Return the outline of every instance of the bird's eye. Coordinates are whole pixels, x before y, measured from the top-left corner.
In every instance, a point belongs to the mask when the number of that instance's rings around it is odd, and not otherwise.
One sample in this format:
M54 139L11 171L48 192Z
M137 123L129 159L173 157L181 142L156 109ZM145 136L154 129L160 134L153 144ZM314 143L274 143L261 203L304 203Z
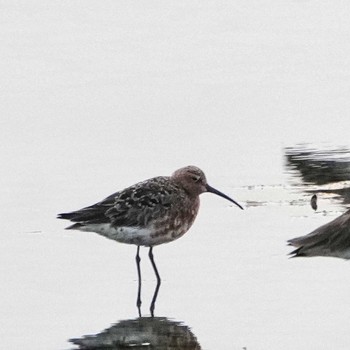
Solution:
M198 182L200 179L200 177L198 176L191 176L191 177L194 182Z

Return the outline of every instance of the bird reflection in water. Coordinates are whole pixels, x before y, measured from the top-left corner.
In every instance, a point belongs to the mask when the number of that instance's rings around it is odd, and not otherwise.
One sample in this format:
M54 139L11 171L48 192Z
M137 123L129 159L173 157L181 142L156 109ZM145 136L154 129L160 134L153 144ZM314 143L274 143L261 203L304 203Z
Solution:
M336 257L346 259L350 259L350 210L348 209L350 205L350 189L349 185L350 177L350 150L342 148L340 149L329 149L321 150L302 147L291 147L286 149L287 169L293 177L295 175L302 180L302 188L306 193L315 192L315 187L318 193L326 194L328 199L332 199L342 203L347 210L346 212L332 221L317 228L309 234L293 238L287 241L292 246L296 248L289 254L293 257L310 257L319 256ZM315 193L311 199L311 207L317 211L317 197ZM307 189L311 186L312 190Z
M350 189L349 185L350 177L350 149L318 149L308 148L304 146L298 147L289 147L285 149L286 165L286 171L295 182L294 187L299 186L301 190L308 194L316 192L327 195L327 199L335 199L340 200L348 208L350 204ZM314 210L317 210L317 197L313 196L311 200L311 205Z
M123 320L95 335L86 335L80 338L75 338L68 340L79 347L74 349L93 349L97 350L108 349L114 350L127 348L140 349L149 349L164 350L168 349L174 350L179 349L197 350L201 349L197 339L188 326L179 321L171 320L165 317L141 317L134 319Z

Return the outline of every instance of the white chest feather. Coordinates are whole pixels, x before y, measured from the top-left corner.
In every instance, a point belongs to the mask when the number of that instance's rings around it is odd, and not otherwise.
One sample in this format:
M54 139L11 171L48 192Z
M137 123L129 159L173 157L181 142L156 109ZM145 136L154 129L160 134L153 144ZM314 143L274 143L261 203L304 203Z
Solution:
M181 236L177 235L172 232L160 235L155 234L155 230L152 228L123 227L115 228L108 224L88 224L90 225L85 225L79 228L80 231L94 232L99 234L107 238L117 241L121 243L131 244L143 246L153 246L172 241L176 239Z

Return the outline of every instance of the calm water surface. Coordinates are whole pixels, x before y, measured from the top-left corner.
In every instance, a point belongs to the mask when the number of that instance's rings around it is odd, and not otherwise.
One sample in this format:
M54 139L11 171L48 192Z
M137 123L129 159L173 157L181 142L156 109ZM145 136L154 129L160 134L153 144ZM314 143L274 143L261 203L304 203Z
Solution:
M349 281L348 263L339 259L325 258L290 260L286 256L290 250L285 243L288 238L307 233L338 216L348 208L348 174L344 171L344 178L339 178L340 170L332 177L332 170L350 165L349 153L341 154L337 148L325 157L317 155L320 149L303 148L291 146L285 149L280 164L285 181L272 185L254 184L239 186L223 182L221 187L246 207L244 212L209 194L202 195L202 208L195 225L182 240L155 248L155 257L163 280L156 306L155 319L150 318L149 306L156 283L147 255L147 250L142 250L143 290L142 318L138 318L136 304L137 285L134 247L115 243L93 234L63 231L63 223L50 218L51 227L37 221L30 230L12 230L4 234L2 252L2 275L6 280L2 301L2 316L9 345L14 344L33 344L33 349L57 349L96 348L113 344L125 345L150 344L158 349L176 348L209 349L278 348L281 343L286 350L308 343L315 349L323 344L336 344L340 348L350 341L346 322L350 314L346 305ZM313 193L318 194L318 210L311 209L310 200ZM326 181L316 162L321 162L329 174ZM310 176L314 166L313 180L304 181L304 168ZM28 206L28 221L34 212ZM71 345L66 342L73 337Z

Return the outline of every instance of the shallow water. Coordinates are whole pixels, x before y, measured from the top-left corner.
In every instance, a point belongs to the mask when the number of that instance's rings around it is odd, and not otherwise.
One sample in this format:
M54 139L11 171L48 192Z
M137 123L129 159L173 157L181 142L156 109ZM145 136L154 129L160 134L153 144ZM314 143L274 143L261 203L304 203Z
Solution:
M348 297L350 282L348 261L330 258L288 259L287 239L308 233L342 214L349 206L349 64L350 44L347 38L350 30L346 2L278 1L169 2L97 1L45 2L31 0L24 2L3 1L0 22L2 37L2 112L0 133L2 168L0 180L2 229L0 241L0 322L1 346L7 349L77 349L68 339L103 333L97 340L105 342L106 328L118 333L123 328L130 340L163 344L189 341L195 349L348 349L350 345ZM156 283L146 249L142 249L142 317L139 321L136 305L137 279L135 260L136 247L115 243L94 234L64 231L65 223L55 219L57 213L81 208L133 183L157 175L170 175L176 168L193 163L204 170L211 185L231 196L245 207L244 212L220 198L206 193L201 196L201 209L195 224L182 239L153 249L162 280L153 321L149 319L149 306ZM310 199L315 192L318 197L316 212L311 208Z

